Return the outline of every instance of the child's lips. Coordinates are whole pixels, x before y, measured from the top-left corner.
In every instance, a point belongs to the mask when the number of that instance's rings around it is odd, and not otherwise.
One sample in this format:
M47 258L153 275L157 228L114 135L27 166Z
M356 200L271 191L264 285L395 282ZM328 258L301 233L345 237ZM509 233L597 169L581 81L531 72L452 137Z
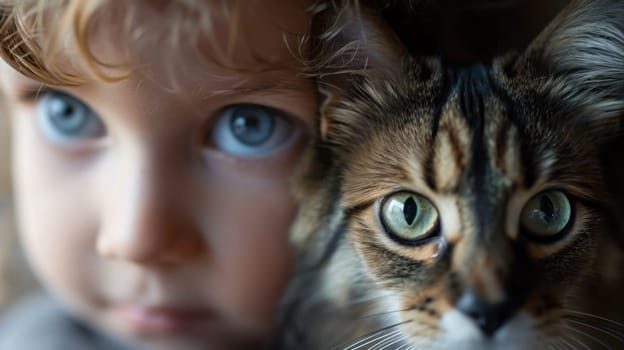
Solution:
M139 304L123 304L118 309L119 313L123 321L134 331L143 334L152 334L152 335L190 332L199 325L215 320L216 314L211 310L203 308L181 307L157 306L147 306Z

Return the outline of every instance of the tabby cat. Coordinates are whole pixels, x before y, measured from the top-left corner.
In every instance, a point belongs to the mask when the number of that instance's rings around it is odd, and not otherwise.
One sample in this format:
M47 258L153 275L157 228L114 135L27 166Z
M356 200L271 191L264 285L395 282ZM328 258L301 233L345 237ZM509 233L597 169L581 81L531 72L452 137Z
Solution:
M604 152L617 136L624 110L624 0L579 0L566 7L524 52L505 54L488 63L459 67L447 66L441 58L411 55L380 16L358 1L331 1L318 4L310 40L313 59L310 64L324 98L317 138L300 169L295 185L301 210L291 234L299 258L296 274L284 302L282 349L545 349L624 348L621 300L610 283L621 276L622 255L609 228L610 192L605 184ZM604 306L610 320L590 314Z

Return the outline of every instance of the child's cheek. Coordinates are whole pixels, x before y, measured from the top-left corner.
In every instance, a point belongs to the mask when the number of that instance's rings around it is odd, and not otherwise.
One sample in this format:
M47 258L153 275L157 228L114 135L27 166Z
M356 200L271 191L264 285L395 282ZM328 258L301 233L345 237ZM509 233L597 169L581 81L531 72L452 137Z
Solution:
M224 166L213 171L215 182L221 184L205 194L205 198L213 198L205 204L210 205L207 225L213 228L217 235L210 235L211 251L215 256L222 282L219 292L225 304L232 305L230 312L237 321L251 326L268 325L274 314L277 302L289 275L292 264L292 259L288 237L289 226L295 213L295 205L290 195L288 178L290 174L290 169L264 168L256 172L249 171L243 172L234 167Z
M36 272L45 283L65 299L80 298L95 298L94 283L90 280L95 254L93 248L97 226L96 207L94 203L87 170L83 164L76 164L60 161L57 154L44 145L28 117L17 115L13 122L13 176L18 212L19 231L27 254Z

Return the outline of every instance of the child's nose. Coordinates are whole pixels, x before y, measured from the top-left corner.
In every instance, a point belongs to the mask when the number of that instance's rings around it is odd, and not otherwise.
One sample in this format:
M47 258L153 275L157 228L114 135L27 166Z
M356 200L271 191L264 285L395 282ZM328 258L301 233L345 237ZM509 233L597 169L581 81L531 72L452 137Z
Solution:
M143 265L177 264L196 259L202 254L204 247L201 231L185 207L184 203L175 200L176 196L169 196L173 192L171 179L155 176L153 171L137 170L130 176L126 176L118 182L123 184L118 191L108 195L107 205L102 216L101 228L97 238L97 250L100 255L107 258L123 260Z

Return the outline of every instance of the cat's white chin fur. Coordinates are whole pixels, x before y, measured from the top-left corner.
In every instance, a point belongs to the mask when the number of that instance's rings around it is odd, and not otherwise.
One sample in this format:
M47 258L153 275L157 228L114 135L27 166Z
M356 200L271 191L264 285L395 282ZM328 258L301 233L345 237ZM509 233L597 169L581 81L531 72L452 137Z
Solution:
M489 338L485 337L475 323L467 316L456 310L445 313L440 322L440 328L442 332L439 349L444 350L524 350L535 349L539 336L535 330L536 319L525 312L520 312L507 322Z

